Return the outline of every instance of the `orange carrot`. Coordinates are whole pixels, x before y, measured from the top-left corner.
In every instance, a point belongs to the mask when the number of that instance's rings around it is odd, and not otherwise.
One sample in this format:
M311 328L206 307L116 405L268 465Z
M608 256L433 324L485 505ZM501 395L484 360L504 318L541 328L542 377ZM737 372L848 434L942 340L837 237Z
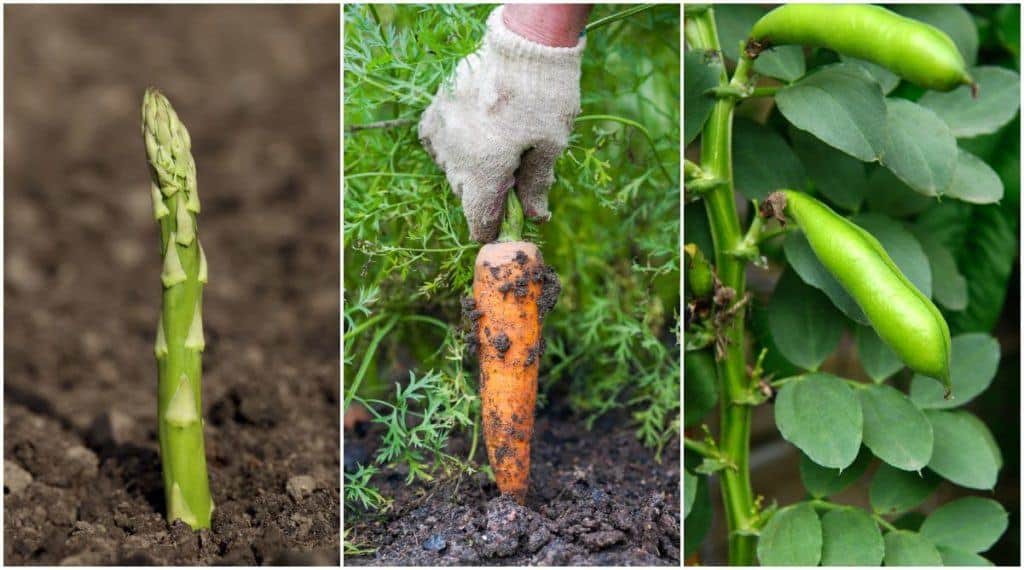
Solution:
M533 432L539 361L544 349L541 328L542 319L553 306L559 290L557 275L545 265L539 248L529 241L508 240L482 246L476 260L473 287L475 307L474 316L480 368L480 385L483 427L488 456L500 493L512 496L520 505L524 502L528 486L531 441ZM513 194L506 216L522 215ZM503 238L518 237L518 229L509 233L503 225Z

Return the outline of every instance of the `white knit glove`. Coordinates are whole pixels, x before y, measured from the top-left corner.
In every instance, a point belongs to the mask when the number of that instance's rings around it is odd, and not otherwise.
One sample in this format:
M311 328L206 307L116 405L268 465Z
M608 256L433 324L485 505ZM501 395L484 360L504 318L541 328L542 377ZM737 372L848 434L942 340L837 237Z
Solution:
M525 39L508 29L503 20L503 7L498 7L488 17L487 31L480 49L458 63L451 86L442 85L418 124L420 141L436 163L444 170L455 194L460 197L473 239L484 243L496 238L503 216L507 191L514 186L528 218L546 221L549 217L547 193L554 180L554 163L567 145L574 120L579 112L579 81L584 38L574 47L550 47Z

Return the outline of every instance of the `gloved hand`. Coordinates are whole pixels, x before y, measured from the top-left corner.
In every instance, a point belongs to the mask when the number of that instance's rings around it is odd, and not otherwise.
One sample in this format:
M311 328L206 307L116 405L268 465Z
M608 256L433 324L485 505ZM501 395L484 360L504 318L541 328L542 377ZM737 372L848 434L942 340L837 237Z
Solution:
M451 85L442 85L419 123L419 139L433 159L444 171L455 194L460 197L473 239L482 242L494 241L502 220L507 191L514 186L528 218L545 221L550 218L547 195L554 178L554 163L567 145L574 120L579 112L579 80L584 38L574 47L550 47L528 40L509 30L502 18L503 7L498 7L488 17L487 31L480 49L459 62Z

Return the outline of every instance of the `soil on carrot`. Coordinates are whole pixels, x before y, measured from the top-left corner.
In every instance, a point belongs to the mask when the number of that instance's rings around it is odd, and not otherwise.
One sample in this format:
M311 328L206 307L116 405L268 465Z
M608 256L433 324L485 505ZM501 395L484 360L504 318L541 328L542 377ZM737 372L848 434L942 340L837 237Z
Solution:
M58 565L337 564L340 558L338 296L339 16L337 6L19 6L5 9L6 105L4 488L4 562L9 565ZM211 272L205 294L204 414L211 489L216 506L211 530L196 532L166 519L156 432L156 370L152 350L160 300L160 260L139 123L142 92L150 84L164 91L191 132L202 202L199 229Z
M561 292L561 283L557 273L551 266L543 265L539 271L533 276L533 280L542 282L542 288L540 297L537 302L538 306L538 317L543 320L550 311L554 309Z
M538 316L541 321L554 308L561 292L560 278L551 266L541 265L530 277L533 281L541 283L541 291L537 300ZM476 354L479 347L479 321L483 313L477 307L475 300L471 297L460 298L464 328L463 336L467 343L468 354ZM497 290L505 295L515 287L514 296L525 297L528 287L524 277L521 282L509 280L501 284ZM537 346L529 348L529 356L525 363L528 367L535 359L543 356L546 349L546 343L542 336ZM502 333L491 342L503 354L510 346L507 334ZM517 251L514 260L521 266L525 264L527 257L523 251ZM495 280L500 278L500 267L491 267L485 260L484 265L488 267Z
M497 488L485 474L406 485L406 472L385 469L372 480L386 495L395 499L391 509L381 516L346 510L346 525L353 529L349 537L353 545L377 550L373 555L344 556L345 565L591 565L610 566L679 565L680 512L678 439L667 444L660 464L636 439L633 430L623 426L626 418L600 418L589 432L579 419L560 412L549 412L536 418L529 491L524 507L498 494ZM379 433L365 424L345 433L345 469L371 459ZM465 455L469 448L467 440L458 437L451 442L450 452ZM478 449L477 461L487 460Z

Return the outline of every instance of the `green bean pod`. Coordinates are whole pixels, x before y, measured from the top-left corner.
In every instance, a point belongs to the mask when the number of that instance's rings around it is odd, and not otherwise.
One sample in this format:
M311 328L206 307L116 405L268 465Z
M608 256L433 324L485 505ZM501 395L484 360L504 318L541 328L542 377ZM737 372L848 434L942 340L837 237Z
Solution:
M952 388L950 373L951 340L948 325L936 306L910 282L890 257L877 239L869 233L809 195L784 189L786 201L785 212L796 221L806 237L815 255L860 307L879 336L914 371L941 381L949 398Z
M755 23L750 36L761 48L791 44L827 48L842 54L872 62L882 66L920 87L941 91L949 91L961 85L974 85L973 80L967 70L965 62L952 39L939 29L919 21L902 16L879 6L851 4L788 4L772 10Z

